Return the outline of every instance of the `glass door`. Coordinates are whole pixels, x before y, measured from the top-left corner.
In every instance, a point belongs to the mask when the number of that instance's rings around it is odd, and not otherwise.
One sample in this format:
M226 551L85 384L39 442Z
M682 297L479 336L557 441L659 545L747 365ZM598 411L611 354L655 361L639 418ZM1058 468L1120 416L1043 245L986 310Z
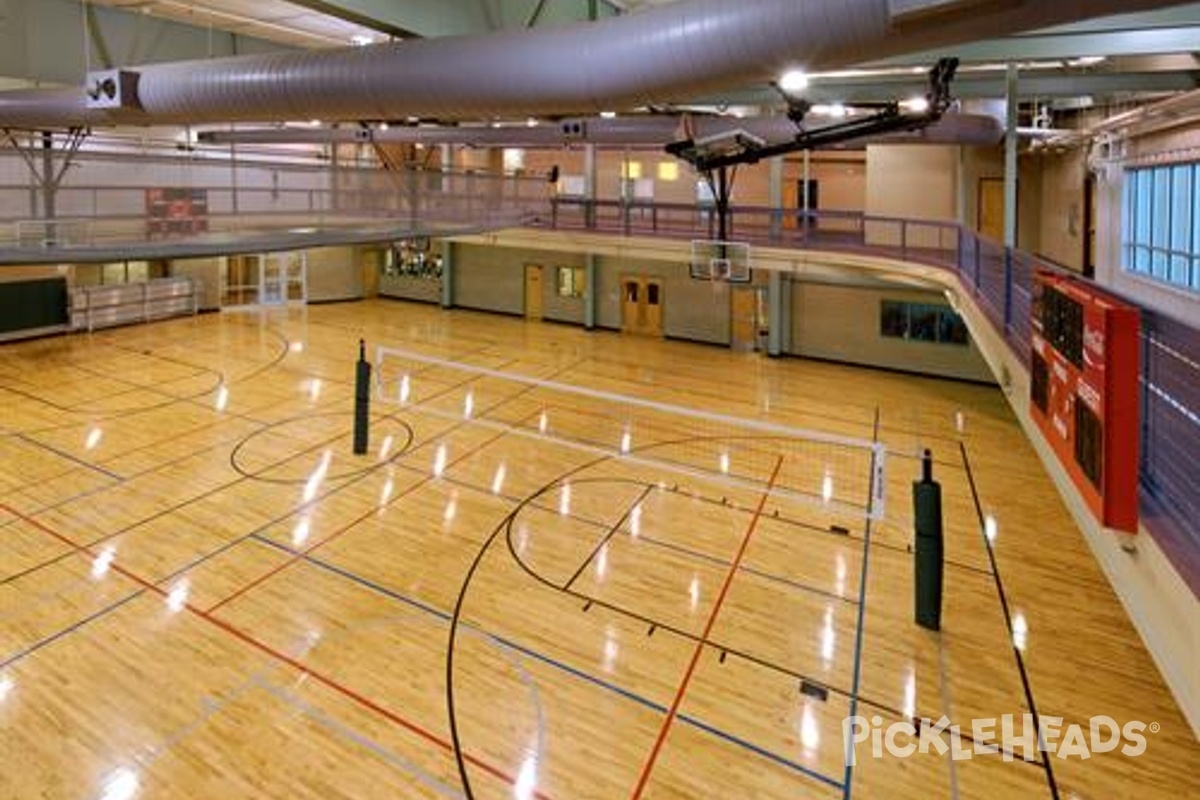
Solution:
M266 306L286 305L288 299L288 268L284 256L277 254L267 254L263 260L260 276L259 293L259 304Z
M290 304L307 304L307 277L306 256L304 252L278 253L231 256L223 260L221 279L222 308L252 308L262 306L282 306Z
M235 255L222 260L221 273L221 307L226 308L246 307L257 305L260 297L262 279L261 274L262 268L260 255Z
M289 303L307 304L307 275L306 252L293 253L283 254L282 257L286 259L286 298Z

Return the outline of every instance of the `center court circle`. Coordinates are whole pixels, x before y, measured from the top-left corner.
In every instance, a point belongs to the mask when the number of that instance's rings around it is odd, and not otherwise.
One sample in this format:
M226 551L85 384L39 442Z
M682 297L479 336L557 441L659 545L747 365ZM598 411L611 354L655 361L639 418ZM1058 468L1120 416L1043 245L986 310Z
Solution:
M306 482L323 463L323 479L336 480L354 477L393 462L407 452L413 440L413 430L406 422L389 416L375 415L371 418L369 450L364 456L357 456L352 453L353 412L329 412L290 418L272 423L241 440L230 454L230 465L241 475L249 479L278 484L298 484Z

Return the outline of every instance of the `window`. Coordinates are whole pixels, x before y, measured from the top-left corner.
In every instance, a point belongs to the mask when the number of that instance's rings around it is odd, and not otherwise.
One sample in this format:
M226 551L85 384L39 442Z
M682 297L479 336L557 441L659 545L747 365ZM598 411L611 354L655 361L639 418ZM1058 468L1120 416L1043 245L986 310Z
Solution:
M584 268L559 266L556 271L556 286L558 296L566 298L581 298L584 294L585 272Z
M395 242L385 251L381 274L388 277L403 277L434 281L441 280L443 271L443 254L433 252L428 239L420 238Z
M881 335L888 338L900 338L915 341L966 346L970 340L965 324L959 315L946 306L885 300L881 303Z
M1127 172L1123 204L1123 256L1126 270L1193 291L1200 291L1200 162L1131 169Z

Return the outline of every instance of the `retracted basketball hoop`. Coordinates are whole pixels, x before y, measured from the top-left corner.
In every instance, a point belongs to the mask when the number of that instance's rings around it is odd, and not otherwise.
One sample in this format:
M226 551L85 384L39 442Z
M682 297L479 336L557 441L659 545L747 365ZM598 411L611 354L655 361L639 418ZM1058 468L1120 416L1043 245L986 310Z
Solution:
M752 282L751 249L749 243L714 240L693 240L691 247L690 275L694 279L711 281L715 284L719 282L742 284Z

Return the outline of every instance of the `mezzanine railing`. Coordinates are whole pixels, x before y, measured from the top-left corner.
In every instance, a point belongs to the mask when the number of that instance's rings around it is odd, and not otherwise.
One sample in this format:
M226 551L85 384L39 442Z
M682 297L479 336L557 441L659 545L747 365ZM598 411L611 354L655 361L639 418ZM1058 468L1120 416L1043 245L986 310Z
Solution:
M764 246L883 255L953 271L1025 366L1030 365L1033 276L1036 269L1061 270L1058 266L987 239L955 223L910 220L845 212L787 212L763 207L732 207L724 237ZM1144 522L1194 591L1200 593L1200 488L1200 328L1142 306L1141 447L1140 479ZM629 235L653 235L689 239L718 238L715 208L695 205L554 199L549 218L543 224L559 229L581 229Z

